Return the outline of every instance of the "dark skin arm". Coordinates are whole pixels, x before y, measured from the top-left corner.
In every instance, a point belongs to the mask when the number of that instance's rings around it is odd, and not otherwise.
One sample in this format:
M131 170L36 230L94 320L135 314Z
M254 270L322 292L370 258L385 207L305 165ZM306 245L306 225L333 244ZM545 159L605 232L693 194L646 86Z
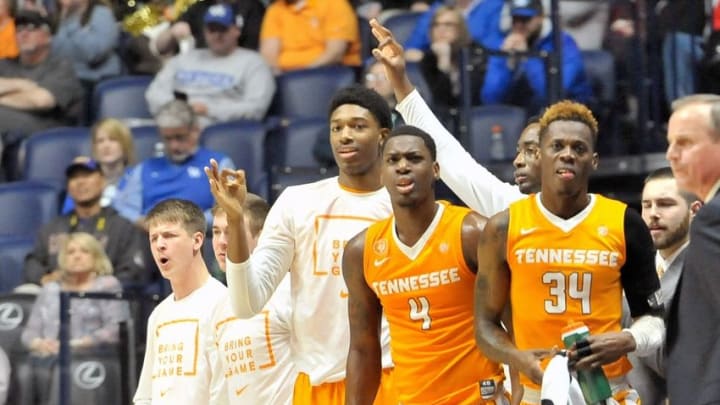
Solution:
M490 218L480 238L477 251L478 263L475 291L475 330L477 343L481 351L489 358L498 362L504 363L524 374L537 384L542 382L543 371L540 366L540 359L552 353L551 350L519 350L513 342L511 335L502 325L503 317L507 318L506 310L509 303L510 283L510 271L506 257L506 242L509 219L508 211L503 211Z
M344 249L342 264L343 274L349 293L348 301L350 332L350 345L347 364L346 385L346 394L345 401L347 405L372 405L379 387L382 369L381 359L380 332L380 325L382 309L379 299L367 284L364 276L363 255L365 240L365 230L348 242Z

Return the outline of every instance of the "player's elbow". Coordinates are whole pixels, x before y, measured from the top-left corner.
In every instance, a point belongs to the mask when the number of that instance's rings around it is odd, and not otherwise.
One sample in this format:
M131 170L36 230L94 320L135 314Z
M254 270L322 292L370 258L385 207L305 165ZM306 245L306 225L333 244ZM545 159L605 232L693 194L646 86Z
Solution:
M238 294L232 294L231 292L230 297L231 308L234 315L242 319L247 319L252 317L258 314L260 310L255 308L251 303L249 298L247 295L241 296Z

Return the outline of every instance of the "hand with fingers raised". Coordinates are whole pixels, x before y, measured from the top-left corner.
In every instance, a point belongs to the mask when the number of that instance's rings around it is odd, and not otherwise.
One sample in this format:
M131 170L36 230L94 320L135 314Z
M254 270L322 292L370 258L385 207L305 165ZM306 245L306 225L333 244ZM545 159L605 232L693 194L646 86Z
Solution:
M243 206L248 193L247 188L245 174L244 170L220 169L216 160L211 159L209 167L205 167L205 172L209 180L211 192L217 203L226 213L229 220L243 218Z

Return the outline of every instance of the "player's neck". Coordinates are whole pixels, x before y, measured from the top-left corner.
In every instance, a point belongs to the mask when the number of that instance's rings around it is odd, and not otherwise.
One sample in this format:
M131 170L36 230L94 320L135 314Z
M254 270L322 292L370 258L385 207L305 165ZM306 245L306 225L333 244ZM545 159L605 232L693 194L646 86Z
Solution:
M561 218L566 219L573 217L587 207L590 202L590 195L585 191L584 191L572 196L564 195L566 196L545 192L541 193L540 198L543 206L553 214Z
M667 260L677 253L679 249L681 249L689 239L689 233L686 237L669 247L664 249L658 249L658 253L663 260Z
M210 275L204 261L200 258L198 263L196 258L192 265L192 268L188 269L187 273L183 275L179 279L171 280L170 281L175 301L180 300L188 296L196 290L202 287L209 279Z
M434 199L428 200L411 207L404 207L393 204L393 213L395 220L395 231L399 239L407 246L414 246L426 231L434 219L438 209L438 203Z
M340 172L338 178L339 184L344 188L359 192L373 192L382 188L383 186L380 179L380 171L377 165L365 173L360 175L351 175L347 173Z

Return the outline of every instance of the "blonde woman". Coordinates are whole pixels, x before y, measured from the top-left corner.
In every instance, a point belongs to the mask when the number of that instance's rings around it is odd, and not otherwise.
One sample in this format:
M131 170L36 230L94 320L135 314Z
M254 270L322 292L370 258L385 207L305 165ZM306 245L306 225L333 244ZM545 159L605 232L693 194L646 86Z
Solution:
M35 302L29 318L21 337L22 344L30 351L29 361L20 374L30 384L25 384L21 395L28 396L29 402L19 403L47 403L50 393L49 386L59 350L59 297L61 291L94 292L121 292L122 288L120 283L112 274L112 265L102 246L91 234L79 232L69 235L59 255L60 279L44 284ZM85 349L118 342L118 323L129 318L129 310L126 302L111 300L72 299L71 304L70 346L74 349Z

